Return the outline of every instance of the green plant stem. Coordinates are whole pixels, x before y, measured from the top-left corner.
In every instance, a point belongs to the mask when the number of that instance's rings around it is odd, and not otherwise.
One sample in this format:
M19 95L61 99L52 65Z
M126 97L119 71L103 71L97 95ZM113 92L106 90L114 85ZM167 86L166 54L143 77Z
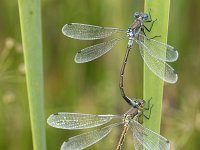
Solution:
M33 144L33 149L36 150L45 150L46 148L45 124L44 111L44 103L43 101L44 97L43 80L42 45L41 19L41 7L40 0L18 0L20 19L22 39L24 54L25 63L26 71L26 78L28 95L30 114L32 134Z
M144 63L144 82L143 97L146 101L152 97L151 104L153 104L153 106L151 116L149 120L144 119L144 125L154 131L158 133L160 133L161 114L162 110L163 89L164 82L150 71L146 65ZM158 38L155 40L161 41L165 43L167 42L168 28L169 14L170 4L170 0L145 0L145 12L147 13L151 10L151 16L153 20L157 19L157 20L154 25L151 32L147 35L150 37L156 36L162 36Z

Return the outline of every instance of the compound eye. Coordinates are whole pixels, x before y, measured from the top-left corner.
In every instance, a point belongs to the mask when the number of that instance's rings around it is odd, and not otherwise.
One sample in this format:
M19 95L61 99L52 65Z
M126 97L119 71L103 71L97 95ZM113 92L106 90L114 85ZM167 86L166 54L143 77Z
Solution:
M135 19L139 18L140 15L139 12L135 12L134 15L134 17Z
M143 17L144 20L147 20L148 18L148 14L144 14Z

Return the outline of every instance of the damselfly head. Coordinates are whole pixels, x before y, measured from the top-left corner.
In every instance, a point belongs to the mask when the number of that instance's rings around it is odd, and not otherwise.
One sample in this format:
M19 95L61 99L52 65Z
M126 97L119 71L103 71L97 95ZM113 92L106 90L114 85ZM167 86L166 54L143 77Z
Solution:
M143 20L147 20L148 18L148 14L144 13L143 18Z
M139 12L135 12L134 14L134 18L137 19L140 17L140 13Z
M143 108L145 105L145 101L141 99L139 99L138 102L138 108Z

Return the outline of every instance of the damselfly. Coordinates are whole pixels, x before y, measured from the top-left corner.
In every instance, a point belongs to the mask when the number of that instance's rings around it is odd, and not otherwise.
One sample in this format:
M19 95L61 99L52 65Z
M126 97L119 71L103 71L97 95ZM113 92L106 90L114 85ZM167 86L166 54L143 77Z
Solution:
M128 38L128 43L126 52L122 66L120 74L120 84L119 84L122 96L131 106L132 104L132 100L126 96L123 87L123 79L125 67L127 62L129 53L133 45L134 41L138 44L140 49L140 53L145 63L151 71L163 80L169 83L174 83L178 80L178 76L174 69L169 65L165 62L173 62L177 60L178 54L177 50L173 47L167 44L157 41L152 38L148 38L143 30L150 32L153 25L156 20L152 21L150 13L149 14L136 12L134 14L135 20L130 27L126 30L110 27L103 27L92 25L76 23L69 23L63 26L62 30L63 34L71 38L82 40L91 40L102 39L110 36L115 33L120 33L125 34L117 38L113 38L112 40L108 41L88 47L81 50L76 54L75 58L75 62L79 63L83 63L91 61L105 54L116 45L119 41L123 39ZM144 24L144 22L152 22L150 29L147 28Z
M130 126L133 133L133 139L134 145L136 150L145 150L143 149L152 150L170 150L170 144L168 140L160 135L156 133L151 130L144 127L137 121L138 117L142 115L145 103L145 100L138 100L134 102L136 103L135 107L132 107L128 112L123 115L100 115L86 114L78 113L60 112L49 116L47 121L49 125L58 128L71 130L91 128L103 125L115 119L120 119L120 121L106 126L99 129L78 135L70 138L63 143L60 150L79 150L84 149L94 144L103 138L110 133L114 126L118 126L124 124L124 128L117 146L115 150L119 150L121 149L127 132Z

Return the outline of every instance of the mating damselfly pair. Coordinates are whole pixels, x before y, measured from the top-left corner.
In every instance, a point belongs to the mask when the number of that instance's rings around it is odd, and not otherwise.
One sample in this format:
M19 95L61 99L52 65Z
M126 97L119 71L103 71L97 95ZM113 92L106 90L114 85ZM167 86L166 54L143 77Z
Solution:
M146 30L150 32L153 25L156 20L152 21L150 15L143 13L139 13L137 12L134 14L135 20L131 26L126 30L110 27L103 27L91 25L75 23L70 23L65 25L62 29L63 34L67 36L75 39L84 40L91 40L102 39L110 36L115 33L120 33L125 34L120 37L98 44L85 48L78 52L75 57L75 62L80 63L88 62L93 60L105 54L117 44L117 42L128 37L128 43L126 52L123 63L121 68L120 77L120 84L119 84L122 96L132 107L128 112L123 115L94 115L90 114L70 113L66 112L62 113L58 113L51 115L48 119L48 124L54 127L64 129L82 129L96 127L107 123L114 119L123 119L120 122L108 125L108 126L89 132L71 138L62 144L61 150L77 150L86 148L102 139L104 137L111 131L113 127L124 124L124 129L121 136L120 140L117 146L116 150L120 150L122 146L126 133L129 127L132 129L135 148L137 150L141 150L145 149L152 150L169 150L170 146L169 141L160 135L144 127L138 122L138 118L143 114L143 109L145 102L144 100L137 100L128 98L126 95L123 88L123 79L125 68L128 58L129 53L133 45L134 41L138 44L140 49L140 53L145 63L149 68L153 72L159 77L165 81L170 83L174 83L177 81L178 77L176 73L172 67L166 63L176 61L178 57L178 53L176 49L169 45L157 41L152 38L147 37L144 30ZM152 22L150 29L147 28L144 24L144 22Z
M143 110L145 106L145 100L135 100L135 107L132 107L128 112L123 115L99 115L87 114L77 113L61 112L50 115L47 121L49 125L50 125L56 128L72 130L83 129L101 126L113 120L118 119L119 121L108 125L99 129L78 135L70 138L63 143L60 150L81 150L86 148L94 144L103 138L110 133L113 128L120 125L125 125L123 130L119 141L116 147L116 150L121 150L127 132L130 127L133 134L133 142L136 150L170 150L170 145L169 141L165 138L149 129L144 127L138 122L138 118L143 114ZM148 108L145 108L151 110L152 107Z

